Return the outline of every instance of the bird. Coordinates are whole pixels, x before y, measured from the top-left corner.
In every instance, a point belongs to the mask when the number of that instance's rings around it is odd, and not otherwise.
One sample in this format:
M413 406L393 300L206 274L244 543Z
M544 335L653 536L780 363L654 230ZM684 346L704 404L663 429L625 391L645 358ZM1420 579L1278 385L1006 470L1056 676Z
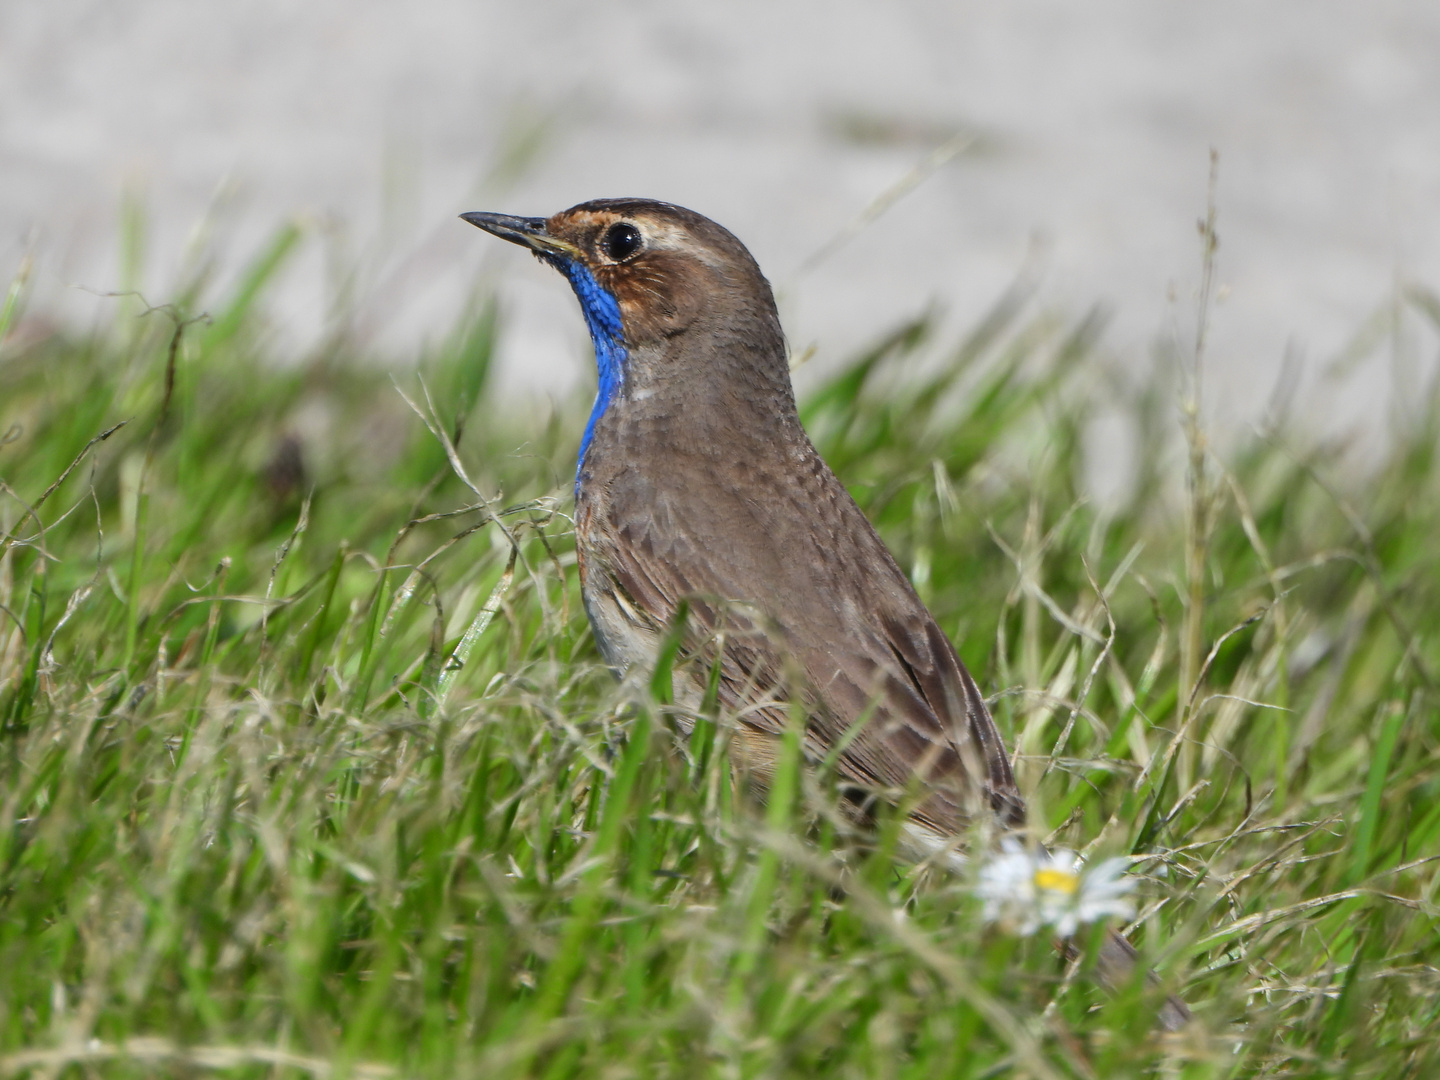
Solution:
M590 200L545 218L486 212L463 213L462 220L530 251L569 280L594 344L598 390L580 441L575 479L575 537L583 602L600 654L616 675L651 669L668 631L682 619L685 648L702 659L676 697L698 701L709 673L717 667L719 703L733 720L731 760L763 798L795 704L805 717L801 743L807 760L832 762L839 799L851 818L867 821L884 798L904 806L903 843L917 857L961 858L957 850L975 831L1014 836L1026 828L1026 805L1012 772L1008 751L978 685L863 511L819 454L800 422L774 291L745 245L724 227L691 209L648 198ZM1115 934L1110 959L1133 968L1135 952Z

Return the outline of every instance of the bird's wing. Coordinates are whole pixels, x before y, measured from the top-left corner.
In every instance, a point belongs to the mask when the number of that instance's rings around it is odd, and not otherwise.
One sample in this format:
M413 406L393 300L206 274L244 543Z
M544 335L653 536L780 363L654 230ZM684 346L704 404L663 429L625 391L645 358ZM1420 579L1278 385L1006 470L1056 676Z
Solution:
M817 491L793 491L794 506L757 507L749 490L785 490L784 484L756 483L729 489L717 484L703 501L645 477L617 478L588 537L590 573L603 573L657 629L669 625L686 601L690 645L700 656L713 656L715 641L722 641L721 700L753 738L782 731L793 687L808 710L807 751L818 758L846 740L836 768L843 782L871 793L924 789L913 816L943 836L959 832L988 809L1011 827L1023 821L1023 804L1001 739L977 686L854 500L817 457L807 480Z

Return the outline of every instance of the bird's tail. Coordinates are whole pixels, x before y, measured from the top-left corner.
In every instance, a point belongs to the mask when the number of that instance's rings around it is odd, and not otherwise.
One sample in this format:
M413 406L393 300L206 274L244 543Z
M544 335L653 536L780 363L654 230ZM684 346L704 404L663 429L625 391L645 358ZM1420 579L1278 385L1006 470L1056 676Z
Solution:
M1139 959L1137 951L1120 933L1111 928L1106 934L1097 958L1096 971L1102 983L1112 990L1124 986L1132 977ZM1157 1018L1158 1023L1167 1031L1178 1031L1191 1021L1191 1011L1184 1001L1172 993L1161 1008ZM1152 971L1147 976L1149 981L1158 984L1158 976Z

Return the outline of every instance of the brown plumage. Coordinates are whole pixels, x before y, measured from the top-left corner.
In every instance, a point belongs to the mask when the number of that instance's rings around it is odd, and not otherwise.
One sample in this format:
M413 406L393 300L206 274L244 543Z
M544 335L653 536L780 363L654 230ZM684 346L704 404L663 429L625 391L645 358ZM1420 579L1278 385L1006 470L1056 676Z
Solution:
M1026 814L1002 739L973 679L862 511L815 450L798 418L773 291L745 247L727 230L690 210L646 199L590 201L545 219L467 213L471 223L529 248L570 278L595 341L602 386L582 448L576 483L576 533L584 600L602 654L617 672L650 667L662 636L684 606L697 683L719 650L721 703L735 720L734 754L763 790L794 693L804 701L806 756L819 761L848 736L836 768L852 807L918 788L907 830L912 848L924 853L953 842L974 824L1019 828Z
M804 742L810 757L823 758L865 711L872 714L836 763L840 780L857 798L924 785L911 817L920 829L941 839L955 836L986 810L1010 827L1023 824L1023 806L1002 741L975 683L861 510L815 450L798 419L773 292L747 250L727 230L688 210L646 200L589 202L546 220L542 236L564 243L563 257L579 260L618 304L623 328L623 383L597 418L577 484L576 531L584 598L603 653L618 671L646 663L684 601L693 649L702 654L722 635L721 702L737 720L736 749L757 781L764 784L786 719L793 667L810 717ZM640 232L637 249L618 260L606 252L606 236L618 224Z

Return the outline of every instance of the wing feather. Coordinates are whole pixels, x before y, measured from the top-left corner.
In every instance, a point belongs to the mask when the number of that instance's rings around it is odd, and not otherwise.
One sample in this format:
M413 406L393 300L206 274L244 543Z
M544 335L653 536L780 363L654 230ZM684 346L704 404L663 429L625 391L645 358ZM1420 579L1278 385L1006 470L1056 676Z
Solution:
M906 791L919 780L924 793L911 816L942 835L956 834L987 810L1011 827L1023 822L1023 802L1013 779L1005 747L977 686L862 512L816 454L790 507L758 507L748 493L753 489L777 491L777 482L726 486L717 479L704 501L649 478L623 474L612 481L584 538L587 590L615 588L660 631L672 622L682 602L688 602L689 649L710 659L721 641L720 704L740 719L751 758L764 759L764 743L782 732L790 696L799 693L808 714L806 750L819 758L850 734L836 768L843 783L868 792ZM849 731L858 719L869 716L857 734Z

